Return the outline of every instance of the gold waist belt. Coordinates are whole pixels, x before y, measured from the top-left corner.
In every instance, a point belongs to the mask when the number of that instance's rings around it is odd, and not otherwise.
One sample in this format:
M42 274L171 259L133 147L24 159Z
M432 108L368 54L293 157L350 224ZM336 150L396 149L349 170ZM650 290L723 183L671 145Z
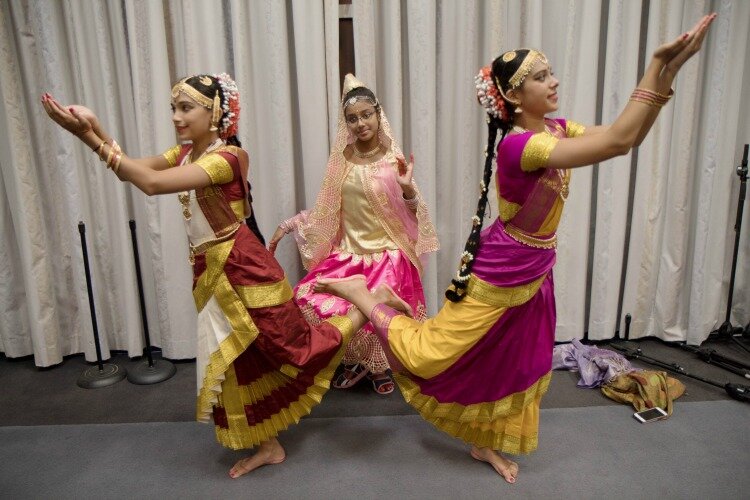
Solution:
M504 224L504 230L506 234L516 241L529 246L537 248L551 249L557 247L557 238L555 234L547 238L534 236L516 227L509 223Z

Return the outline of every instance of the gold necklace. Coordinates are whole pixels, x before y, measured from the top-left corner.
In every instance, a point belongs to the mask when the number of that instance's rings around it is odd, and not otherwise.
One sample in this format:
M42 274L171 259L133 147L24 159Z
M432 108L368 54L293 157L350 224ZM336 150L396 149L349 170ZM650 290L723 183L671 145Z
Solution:
M178 199L182 207L183 218L187 221L191 220L192 214L190 207L190 191L184 191L179 193L178 194ZM200 155L196 161L223 144L222 139L218 139L207 147L205 151ZM187 157L187 164L193 163L192 152L192 148Z
M354 152L357 157L364 159L372 157L376 155L380 150L380 144L377 144L375 148L371 150L366 152L361 152L354 144Z

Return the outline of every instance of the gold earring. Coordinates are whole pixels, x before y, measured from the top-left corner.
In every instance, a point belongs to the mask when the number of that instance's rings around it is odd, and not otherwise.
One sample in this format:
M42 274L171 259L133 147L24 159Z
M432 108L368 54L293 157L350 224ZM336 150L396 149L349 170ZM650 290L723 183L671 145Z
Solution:
M212 111L211 126L209 130L213 132L218 130L217 126L221 117L221 101L217 90L215 96L213 100Z

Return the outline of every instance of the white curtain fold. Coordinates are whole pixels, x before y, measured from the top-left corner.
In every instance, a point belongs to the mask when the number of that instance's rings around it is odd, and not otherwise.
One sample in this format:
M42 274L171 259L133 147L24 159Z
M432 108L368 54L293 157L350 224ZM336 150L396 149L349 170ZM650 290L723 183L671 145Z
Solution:
M96 359L77 222L85 222L102 355L107 360L111 350L124 350L133 357L142 353L143 337L128 220L136 219L150 337L167 358L189 358L195 355L195 311L191 291L191 275L181 213L175 196L148 197L115 179L87 149L49 121L37 99L47 90L64 103L84 103L96 111L104 127L131 156L159 155L176 142L169 109L171 85L177 78L196 73L230 72L237 80L242 96L240 138L252 157L250 174L258 221L267 238L279 222L311 204L328 157L328 108L337 112L338 97L328 103L329 87L338 87L338 47L326 38L325 12L330 14L332 2L243 2L239 1L97 2L69 0L63 2L13 1L0 5L1 111L0 132L3 197L0 219L4 237L0 246L0 350L11 357L33 354L39 367L59 363L65 355L84 352L88 361ZM301 274L295 247L287 243L277 255L293 283Z
M13 358L33 354L39 367L58 363L66 355L82 352L95 359L78 224L84 220L103 357L117 349L139 356L143 340L128 220L136 220L150 335L168 358L194 357L195 319L186 238L175 196L148 197L115 179L88 149L50 122L38 101L45 90L67 103L84 103L96 111L104 127L131 156L158 155L176 142L169 109L171 85L177 78L199 72L229 72L241 89L240 139L250 155L254 205L261 230L268 239L278 223L313 204L326 164L340 102L338 59L338 1L272 2L229 0L156 2L129 0L115 2L12 0L0 3L0 232L0 351ZM643 146L629 155L574 172L570 195L560 229L555 281L558 315L557 340L611 338L626 313L632 314L631 338L650 335L697 344L724 321L732 256L742 145L750 141L750 123L743 97L750 93L750 3L737 0L648 1L444 0L353 0L356 74L376 92L406 153L414 152L416 177L435 222L443 249L430 258L424 280L430 313L434 313L455 270L477 202L487 130L473 87L473 75L503 50L531 45L546 52L560 81L561 116L583 123L611 122L621 110L655 47L685 31L709 8L719 12L704 49L678 76L675 97L664 109ZM750 209L746 200L731 320L735 326L750 322ZM285 238L276 253L292 284L303 275L294 242ZM498 215L493 193L490 216Z

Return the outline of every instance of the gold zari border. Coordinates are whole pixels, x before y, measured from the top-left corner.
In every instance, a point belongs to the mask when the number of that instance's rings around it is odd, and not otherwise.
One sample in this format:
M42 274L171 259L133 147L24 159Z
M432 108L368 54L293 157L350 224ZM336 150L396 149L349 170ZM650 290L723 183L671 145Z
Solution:
M204 242L199 245L195 246L190 245L189 249L192 256L200 254L219 243L225 242L230 239L234 238L235 234L240 227L240 223L238 222L221 231L230 231L229 233L222 236L209 241Z
M215 285L207 292L214 296L230 324L232 330L229 336L221 342L216 350L210 354L196 404L196 417L198 421L208 422L213 411L213 405L217 402L225 372L234 361L259 335L259 330L242 304L222 268L220 268L221 273L215 281Z
M227 160L215 151L210 154L198 159L194 163L203 169L208 174L212 184L217 185L224 184L232 181L234 174L231 166Z
M505 222L511 219L520 211L521 205L507 200L500 196L498 188L498 210L500 219Z
M293 291L287 279L286 278L274 283L254 285L235 285L235 290L246 308L256 308L276 306L285 303L293 298Z
M499 287L491 284L483 280L472 274L468 283L466 290L468 296L486 304L504 308L515 307L525 303L529 300L536 294L547 275L545 274L536 280L527 284L514 287Z
M198 313L203 309L213 293L217 281L224 273L224 265L234 245L235 239L230 240L215 244L206 251L206 271L199 277L196 285L193 291L194 300Z
M440 430L452 436L479 447L486 447L512 454L529 453L537 449L538 439L537 432L532 436L517 436L502 432L497 432L490 429L481 429L477 424L494 422L522 412L531 404L540 399L547 392L552 372L548 372L527 389L507 396L497 401L468 405L464 406L458 403L440 403L433 397L422 394L417 384L405 375L395 374L395 378L406 401L419 412L422 417Z
M245 219L245 199L240 199L238 200L234 200L229 202L229 204L236 217L239 222Z
M213 407L218 401L226 375L239 355L258 337L259 331L240 297L223 270L227 258L234 244L234 239L211 247L206 253L207 269L200 277L193 295L199 312L213 295L230 325L231 332L210 355L196 403L196 419L201 422L210 422ZM234 449L253 447L274 437L307 414L319 403L330 386L330 381L344 353L345 347L352 334L353 325L349 317L335 317L327 320L342 333L342 344L327 366L314 376L313 384L297 400L262 422L251 427L244 416L227 415L231 427L227 429L216 426L216 438L222 445ZM290 365L283 365L276 371L266 375L248 386L238 387L249 405L297 377L299 369ZM292 291L287 282L285 292L291 298ZM285 287L277 283L282 292Z
M585 126L573 121L568 120L566 123L566 136L569 138L577 137L583 135L585 131Z
M301 418L308 415L316 405L320 403L324 394L330 389L330 382L337 368L344 353L346 346L352 335L353 325L350 319L345 316L335 316L326 321L341 331L342 339L342 344L327 366L314 376L313 384L309 386L304 394L274 415L252 426L248 425L245 415L235 416L227 415L229 425L228 429L215 426L217 440L222 445L235 450L240 449L251 448L277 436L291 425L298 423ZM277 371L268 379L277 379L281 377L281 383L276 387L280 387L290 378L282 375L281 371ZM251 386L243 386L239 388L244 402L251 392ZM268 395L273 390L268 386L265 390ZM249 405L253 402L248 400Z
M165 158L169 165L169 167L175 167L177 164L177 160L179 156L181 149L181 145L176 145L165 152L162 156Z
M559 139L548 132L537 133L531 136L524 147L521 158L520 166L523 171L529 172L546 167L551 153Z

